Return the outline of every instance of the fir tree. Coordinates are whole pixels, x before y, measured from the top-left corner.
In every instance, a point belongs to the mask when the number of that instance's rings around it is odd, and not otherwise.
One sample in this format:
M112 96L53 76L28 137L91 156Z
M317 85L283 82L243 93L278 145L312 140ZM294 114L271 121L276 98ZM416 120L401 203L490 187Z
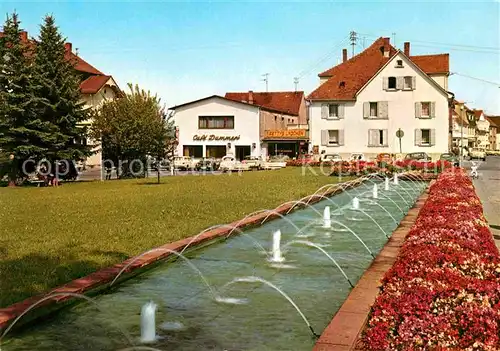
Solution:
M52 161L67 159L79 161L92 154L90 147L78 141L86 138L86 128L83 124L89 117L84 108L84 104L80 101L81 96L79 87L80 79L75 68L75 63L70 53L66 53L64 45L65 40L60 33L53 16L46 16L40 30L39 38L36 42L36 47L34 65L34 79L36 88L37 104L37 113L43 121L51 126L51 138L46 140L47 151L46 158Z
M46 133L43 121L37 118L34 106L33 88L31 84L31 79L33 75L32 57L31 46L21 40L20 22L15 12L12 16L8 16L3 28L3 35L0 39L0 148L3 160L8 159L7 164L1 169L7 169L9 177L9 184L14 185L17 179L27 175L22 173L25 160L40 158L46 151L42 141L45 137Z

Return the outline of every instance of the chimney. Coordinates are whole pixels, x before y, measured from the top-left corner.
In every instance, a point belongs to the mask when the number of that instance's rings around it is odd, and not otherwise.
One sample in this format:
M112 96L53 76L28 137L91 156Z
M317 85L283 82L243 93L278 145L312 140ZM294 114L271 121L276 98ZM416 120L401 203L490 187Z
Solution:
M405 42L404 45L404 54L409 57L410 55L410 42Z
M383 51L384 57L390 57L390 39L389 37L385 37L384 39L383 37L384 44L383 48L384 52Z
M341 62L346 62L348 58L347 49L343 49L342 51L343 57L343 61Z
M28 33L25 31L21 31L20 38L21 36L21 42L27 42L28 40Z
M248 102L249 104L253 104L254 103L253 96L253 92L251 89L248 94Z
M67 42L67 43L64 44L65 48L66 51L71 53L72 51L72 43Z

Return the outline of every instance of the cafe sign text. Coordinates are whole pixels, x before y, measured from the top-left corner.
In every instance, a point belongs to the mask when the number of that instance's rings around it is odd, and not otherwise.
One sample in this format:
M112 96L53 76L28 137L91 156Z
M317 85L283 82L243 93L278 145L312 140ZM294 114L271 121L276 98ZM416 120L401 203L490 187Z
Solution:
M290 130L266 130L265 133L265 138L305 138L307 134L305 129L292 129Z
M193 141L235 141L240 139L240 135L234 136L224 136L210 135L204 134L206 135L194 135L193 137Z

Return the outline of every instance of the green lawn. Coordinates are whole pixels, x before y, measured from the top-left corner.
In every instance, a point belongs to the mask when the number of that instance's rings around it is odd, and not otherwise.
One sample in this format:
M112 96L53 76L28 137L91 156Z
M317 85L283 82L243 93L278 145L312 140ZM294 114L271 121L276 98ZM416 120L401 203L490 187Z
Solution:
M318 172L316 176L309 173L302 175L302 168L288 168L276 171L247 172L241 175L191 176L164 177L161 184L154 184L154 180L131 180L66 184L57 188L0 188L0 308L10 304L88 274L100 268L111 265L152 248L182 238L189 237L212 225L232 222L256 210L274 207L285 201L297 199L312 193L323 185L337 181L337 177L329 177Z

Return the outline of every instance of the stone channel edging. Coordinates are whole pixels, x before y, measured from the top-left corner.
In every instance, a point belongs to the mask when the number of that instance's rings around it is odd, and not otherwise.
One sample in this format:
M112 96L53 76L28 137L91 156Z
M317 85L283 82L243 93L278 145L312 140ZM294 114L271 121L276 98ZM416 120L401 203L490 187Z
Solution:
M0 310L0 334L19 316L26 310L35 304L36 306L16 323L17 327L47 315L65 306L69 303L76 301L76 297L68 294L86 294L107 288L119 273L126 267L122 274L120 281L128 279L172 255L166 249L179 252L188 246L192 248L228 235L232 226L241 229L258 226L267 218L267 221L278 218L282 215L303 207L303 204L289 203L275 209L275 213L260 213L242 220L233 222L227 226L210 230L198 236L191 237L161 246L148 252L139 258L133 257L113 266L102 269L89 275L72 281L47 293L29 298ZM360 185L364 181L361 177L347 184L339 183L320 195L310 195L301 200L307 203L313 204L346 190Z
M362 276L330 323L323 332L313 348L313 351L340 351L357 350L356 345L359 338L368 320L368 316L378 294L381 280L387 271L392 267L405 240L428 196L428 187L424 193L419 197L414 205L403 219L381 251Z

